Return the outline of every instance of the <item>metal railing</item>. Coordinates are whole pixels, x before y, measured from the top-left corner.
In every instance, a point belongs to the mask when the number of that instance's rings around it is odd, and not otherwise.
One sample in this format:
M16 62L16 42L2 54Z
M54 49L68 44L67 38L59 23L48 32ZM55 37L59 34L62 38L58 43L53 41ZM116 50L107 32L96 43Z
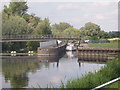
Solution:
M90 90L96 90L104 87L109 85L118 81L120 81L120 77L119 77L115 79L103 84L92 89Z
M48 39L52 38L50 39L55 38L59 38L57 39L62 38L64 38L73 39L71 38L76 39L80 39L82 37L73 35L72 36L68 35L58 35L60 36L56 35L2 35L2 37L0 37L0 39L45 39L43 38Z

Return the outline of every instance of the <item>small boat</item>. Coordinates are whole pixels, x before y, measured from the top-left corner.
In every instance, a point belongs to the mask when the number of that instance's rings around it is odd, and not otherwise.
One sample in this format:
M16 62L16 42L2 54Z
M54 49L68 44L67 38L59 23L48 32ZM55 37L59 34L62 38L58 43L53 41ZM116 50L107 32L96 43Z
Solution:
M71 51L73 51L77 49L75 45L74 47L74 43L68 43L66 47L66 50Z

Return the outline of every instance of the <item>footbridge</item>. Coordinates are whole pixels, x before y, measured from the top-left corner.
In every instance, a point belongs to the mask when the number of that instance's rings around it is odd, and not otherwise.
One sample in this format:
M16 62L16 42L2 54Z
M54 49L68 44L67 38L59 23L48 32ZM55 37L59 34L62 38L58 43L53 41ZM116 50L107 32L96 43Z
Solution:
M80 40L78 41L82 40L81 36L77 36L71 35L73 36L68 35L70 36L62 35L57 36L59 35L4 35L0 37L1 42L18 42L31 41L41 41L54 40Z

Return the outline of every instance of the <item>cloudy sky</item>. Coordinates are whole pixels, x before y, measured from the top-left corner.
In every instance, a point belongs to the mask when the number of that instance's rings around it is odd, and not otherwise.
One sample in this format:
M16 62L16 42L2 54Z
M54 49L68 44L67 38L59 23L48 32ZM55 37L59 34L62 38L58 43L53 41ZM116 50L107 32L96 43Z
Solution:
M51 20L50 21L52 24L62 22L67 22L74 26L74 27L79 29L80 28L86 23L88 22L92 22L97 24L100 25L103 30L108 31L114 31L118 30L118 4L117 0L106 0L98 2L99 1L93 0L89 0L89 3L88 0L84 0L84 3L83 0L69 0L69 2L64 0L65 1L61 0L49 0L49 3L48 0L44 0L44 3L43 0L36 0L33 2L30 1L32 0L27 0L29 9L28 8L28 13L35 13L35 15L41 17L43 20L46 16L47 17ZM3 5L8 3L9 1L10 0L4 0ZM6 1L7 3L5 3Z

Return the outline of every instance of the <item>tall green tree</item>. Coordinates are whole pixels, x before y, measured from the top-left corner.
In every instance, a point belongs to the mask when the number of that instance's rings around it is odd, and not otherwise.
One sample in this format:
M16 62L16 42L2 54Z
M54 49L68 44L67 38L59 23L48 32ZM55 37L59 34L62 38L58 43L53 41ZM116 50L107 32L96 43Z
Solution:
M104 38L102 39L106 38L109 38L110 36L111 35L103 30L101 30L98 34L99 39Z
M24 15L22 14L26 13L27 9L28 9L27 2L25 2L22 0L16 0L16 2L10 2L9 6L7 7L8 6L4 6L4 12L8 14L9 15L16 15L14 14L20 15Z
M10 35L16 34L14 35L23 34L27 34L28 33L27 29L28 27L27 23L24 19L19 16L10 16L10 18L3 23L2 24L2 33L3 35L7 35L12 34Z
M37 26L34 27L33 25L34 30L32 34L37 35L45 35L52 34L51 29L50 23L48 18L46 18L43 20L41 20L39 21L39 18L36 18L39 22L38 24L36 23ZM32 41L26 43L26 45L28 50L31 50L36 51L37 49L38 46L39 48L39 42L30 42ZM31 24L35 24L33 20L33 23L28 24L30 25ZM35 27L36 27L36 28L35 29Z
M48 18L44 18L46 19L40 21L35 29L34 34L36 35L40 35L45 34L43 35L47 34L45 35L50 34L53 32L51 32L51 28L50 23Z
M30 19L30 15L27 13L26 13L22 15L22 19L23 17L28 23Z
M97 36L100 30L101 30L100 26L91 22L89 22L85 24L85 26L80 29L83 35L86 36Z
M73 26L68 23L62 22L58 23L60 24L53 24L52 27L52 33L55 35L61 35L64 30L68 28L73 28Z
M63 31L63 35L68 36L80 36L80 30L78 29L72 28L68 28Z
M39 17L30 15L30 16L25 16L27 17L24 19L28 19L28 23L31 27L36 28L39 22L40 22L40 18ZM27 18L29 17L29 19ZM24 16L23 15L23 17L24 17Z

